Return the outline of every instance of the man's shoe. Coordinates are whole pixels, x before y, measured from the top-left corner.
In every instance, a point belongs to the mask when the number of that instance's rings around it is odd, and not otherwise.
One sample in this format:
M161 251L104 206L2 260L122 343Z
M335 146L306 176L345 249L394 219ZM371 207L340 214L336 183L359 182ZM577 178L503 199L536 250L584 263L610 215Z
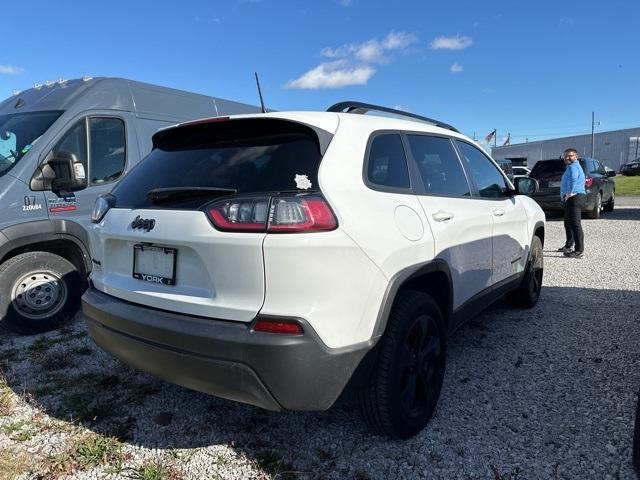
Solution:
M564 256L570 258L574 258L581 259L584 257L584 253L582 252L572 251L570 252L564 253Z
M566 255L567 254L572 252L573 250L573 248L564 246L560 248L557 251L562 253Z

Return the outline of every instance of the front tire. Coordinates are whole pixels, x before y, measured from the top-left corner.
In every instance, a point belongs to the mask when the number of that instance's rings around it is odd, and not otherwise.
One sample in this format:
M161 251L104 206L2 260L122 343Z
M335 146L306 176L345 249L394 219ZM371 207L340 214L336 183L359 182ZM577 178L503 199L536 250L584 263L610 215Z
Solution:
M413 291L407 291L400 294L390 316L388 327L381 341L378 359L368 385L361 391L359 397L360 409L366 422L373 431L393 438L404 439L414 436L424 428L434 413L440 393L443 381L446 361L446 334L443 317L438 305L432 297L424 293Z
M534 236L531 245L529 259L524 273L524 277L519 287L515 290L507 295L507 300L514 306L527 309L533 308L537 304L541 292L544 267L542 241L538 236Z
M39 251L20 254L8 260L0 266L0 322L5 324L15 331L27 334L43 332L55 329L75 315L79 307L84 283L80 274L72 263L64 258L52 253Z

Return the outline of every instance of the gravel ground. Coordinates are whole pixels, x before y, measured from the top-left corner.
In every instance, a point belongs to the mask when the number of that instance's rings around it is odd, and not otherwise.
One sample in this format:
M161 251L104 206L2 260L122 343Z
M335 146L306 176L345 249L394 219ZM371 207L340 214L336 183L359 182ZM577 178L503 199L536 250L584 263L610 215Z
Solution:
M494 305L455 334L450 340L447 373L438 409L430 425L414 439L396 443L370 434L352 408L346 406L319 413L274 413L189 391L134 371L98 350L86 336L81 317L61 331L24 338L0 331L0 409L0 476L27 478L210 478L233 479L257 478L398 479L431 478L498 479L621 479L634 478L631 463L631 443L636 394L640 385L640 263L637 242L640 237L640 198L617 198L617 211L598 220L584 220L586 251L584 260L566 259L554 250L563 244L562 219L550 219L546 230L544 287L539 304L531 311L512 310L502 303Z

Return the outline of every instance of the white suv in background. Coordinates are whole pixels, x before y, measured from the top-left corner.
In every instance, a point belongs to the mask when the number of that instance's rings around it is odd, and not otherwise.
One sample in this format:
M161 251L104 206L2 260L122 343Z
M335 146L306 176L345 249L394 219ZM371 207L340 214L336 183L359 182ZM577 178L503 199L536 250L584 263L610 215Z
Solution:
M447 336L465 321L506 293L516 306L531 308L537 303L542 282L545 217L537 203L517 192L532 193L537 185L534 179L518 179L515 189L495 163L477 145L450 126L437 121L366 104L345 101L324 112L284 112L215 118L181 124L154 134L152 153L126 176L113 192L99 199L93 212L91 286L83 297L83 308L91 337L104 349L132 366L192 389L274 410L325 410L341 396L357 398L368 424L376 431L399 439L413 436L425 426L436 408L445 370ZM394 113L404 118L362 115L371 109Z

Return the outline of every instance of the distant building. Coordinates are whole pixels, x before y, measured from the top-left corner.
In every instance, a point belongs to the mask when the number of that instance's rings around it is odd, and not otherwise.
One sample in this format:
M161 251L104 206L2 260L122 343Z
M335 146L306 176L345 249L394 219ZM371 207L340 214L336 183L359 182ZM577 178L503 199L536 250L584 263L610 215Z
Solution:
M574 148L578 151L580 156L591 156L592 138L590 134L576 136L544 140L498 147L492 147L491 152L492 156L495 160L506 158L512 161L513 165L524 165L530 168L539 160L558 158L566 148ZM635 128L596 133L594 137L595 147L593 157L599 160L605 165L617 171L621 166L629 161L640 157L640 127Z

